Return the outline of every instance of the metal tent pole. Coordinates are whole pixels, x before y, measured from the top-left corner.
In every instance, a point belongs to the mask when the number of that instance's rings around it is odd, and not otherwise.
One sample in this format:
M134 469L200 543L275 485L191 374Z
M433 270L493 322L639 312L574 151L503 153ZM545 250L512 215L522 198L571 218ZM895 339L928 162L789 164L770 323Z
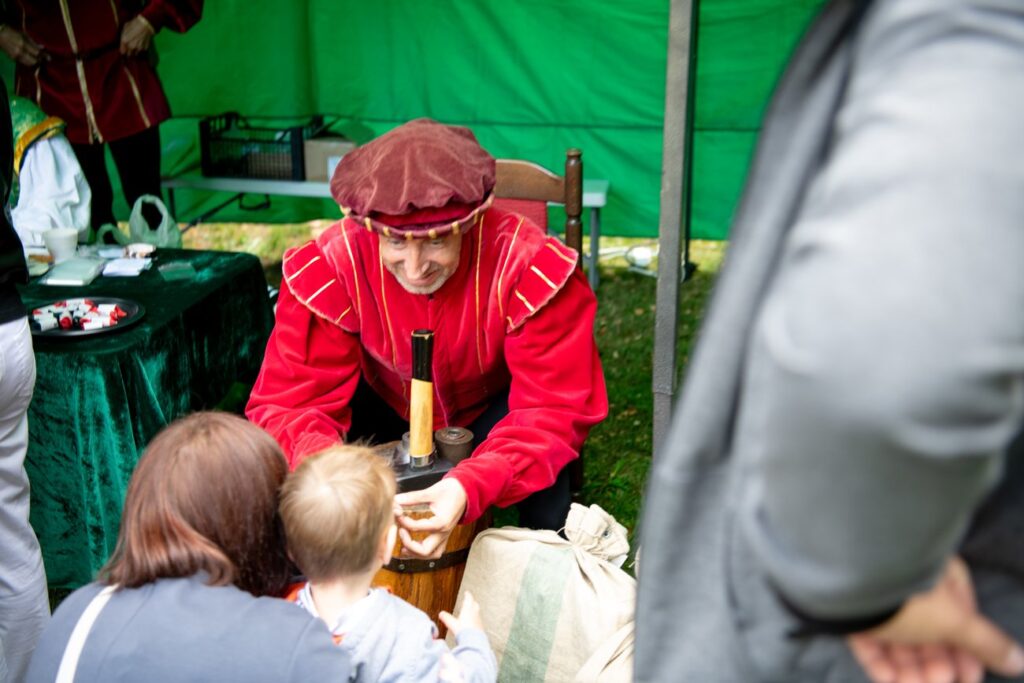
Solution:
M669 425L676 382L677 321L679 304L680 270L688 277L694 268L689 261L690 186L693 115L693 88L699 0L671 0L669 25L663 146L662 178L660 192L659 241L652 380L654 408L653 417L653 452L658 452Z

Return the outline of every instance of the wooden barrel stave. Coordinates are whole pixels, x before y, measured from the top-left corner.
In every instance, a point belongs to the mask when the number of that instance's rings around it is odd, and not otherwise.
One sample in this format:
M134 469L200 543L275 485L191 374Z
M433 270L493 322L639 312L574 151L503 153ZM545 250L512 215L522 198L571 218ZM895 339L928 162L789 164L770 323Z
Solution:
M489 512L473 523L456 526L449 538L444 555L435 561L401 557L402 546L399 539L393 551L392 562L375 575L373 585L390 589L392 593L402 598L425 612L438 626L442 638L445 634L445 628L438 620L439 611L453 611L464 571L469 548L477 534L491 525ZM407 514L414 518L430 517L431 513L423 507L419 509L407 509ZM414 539L421 540L428 534L420 532L412 534Z

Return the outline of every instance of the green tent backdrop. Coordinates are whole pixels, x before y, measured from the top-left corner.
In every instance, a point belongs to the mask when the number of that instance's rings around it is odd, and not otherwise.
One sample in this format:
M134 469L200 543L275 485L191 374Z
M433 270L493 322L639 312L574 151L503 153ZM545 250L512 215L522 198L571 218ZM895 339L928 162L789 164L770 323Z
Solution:
M609 179L612 188L602 216L603 235L657 236L669 2L660 0L389 0L373 3L351 0L214 0L206 3L203 20L184 36L162 31L156 38L160 72L176 117L161 126L164 177L199 170L198 119L234 110L262 125L292 125L317 112L337 117L334 129L362 142L412 118L424 116L469 126L494 156L528 158L558 171L568 146L583 149L585 177ZM695 93L692 237L724 240L768 95L793 45L822 0L704 0L700 3ZM341 215L331 201L273 197L270 209L250 213L233 205L217 214L216 221L288 222ZM176 192L178 219L190 219L230 196L181 190ZM128 208L121 203L114 210L124 219Z

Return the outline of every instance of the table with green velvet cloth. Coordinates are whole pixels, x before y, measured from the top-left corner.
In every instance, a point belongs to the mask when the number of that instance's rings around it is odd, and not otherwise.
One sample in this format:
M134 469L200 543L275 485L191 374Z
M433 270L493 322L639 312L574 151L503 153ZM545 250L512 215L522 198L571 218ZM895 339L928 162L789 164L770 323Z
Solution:
M50 589L74 588L90 581L114 549L125 492L135 464L149 440L168 423L189 412L215 406L236 382L251 384L258 371L273 320L262 267L255 256L239 253L158 249L153 267L136 278L101 277L86 287L45 286L34 281L20 291L29 308L64 299L83 296L128 298L145 306L145 313L138 323L124 329L89 336L34 339L38 378L29 412L29 446L26 464L31 486L31 522L40 540ZM195 279L164 282L155 266L172 261L187 261L196 269Z

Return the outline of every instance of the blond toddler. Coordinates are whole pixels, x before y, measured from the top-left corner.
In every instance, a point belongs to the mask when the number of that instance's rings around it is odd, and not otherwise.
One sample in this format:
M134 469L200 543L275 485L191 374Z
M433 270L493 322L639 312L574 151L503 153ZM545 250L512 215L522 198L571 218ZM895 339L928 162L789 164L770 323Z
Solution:
M338 643L352 656L352 681L438 681L495 682L498 666L483 629L479 606L468 592L458 618L444 611L438 616L455 637L458 646L450 652L446 644L437 638L437 628L425 613L384 589L371 587L374 575L389 561L396 537L395 511L396 477L388 464L368 448L345 444L306 459L288 478L282 490L281 513L290 555L308 580L295 594L296 603L327 624Z

